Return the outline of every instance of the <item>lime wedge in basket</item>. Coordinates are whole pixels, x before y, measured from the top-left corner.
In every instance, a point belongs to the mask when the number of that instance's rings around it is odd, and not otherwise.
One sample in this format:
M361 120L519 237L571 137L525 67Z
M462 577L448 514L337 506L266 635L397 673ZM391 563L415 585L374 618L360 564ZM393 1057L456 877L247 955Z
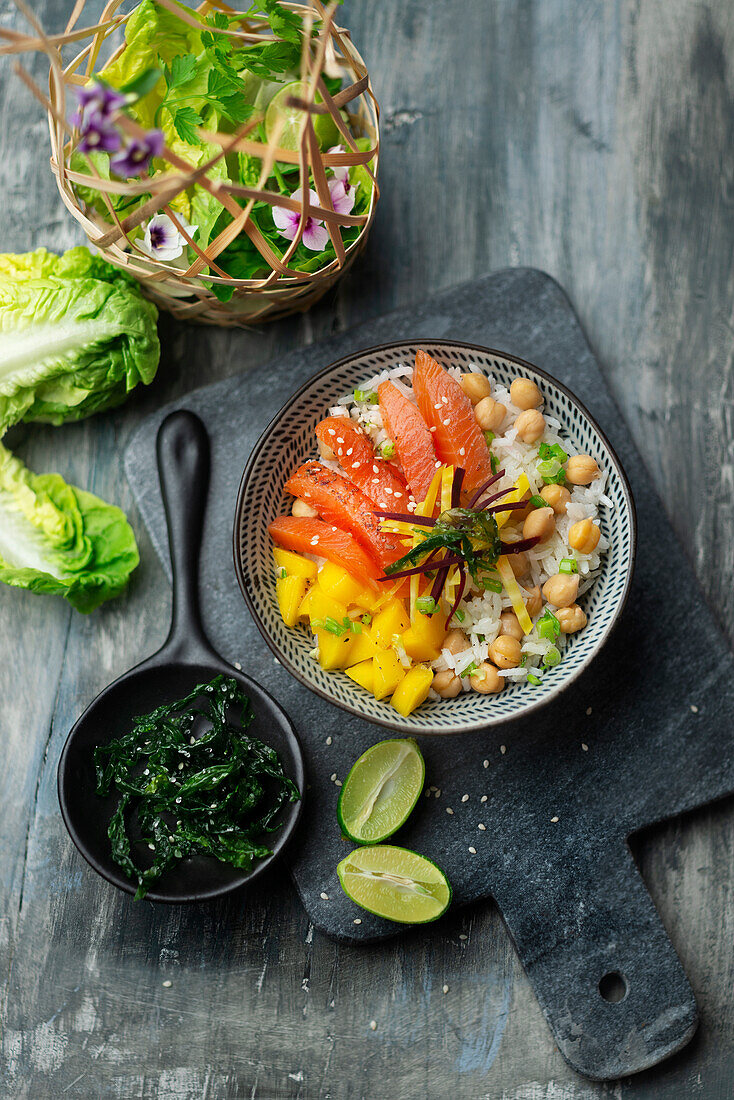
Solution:
M337 809L338 820L344 834L358 844L377 844L389 837L404 823L414 807L423 787L425 775L425 763L415 741L411 739L392 739L376 743L360 756L350 771L341 789Z
M407 849L388 845L358 848L339 863L337 871L341 887L350 899L369 912L395 922L413 924L434 921L445 912L451 900L451 888L444 874L431 860Z
M265 115L265 130L267 139L271 141L278 128L282 126L278 140L278 144L281 148L294 151L299 149L307 117L307 113L301 109L291 105L287 102L291 97L305 99L308 93L306 85L299 81L295 81L282 86L269 102ZM339 143L339 130L330 115L313 115L314 129L321 148ZM320 102L320 98L317 94L316 102Z

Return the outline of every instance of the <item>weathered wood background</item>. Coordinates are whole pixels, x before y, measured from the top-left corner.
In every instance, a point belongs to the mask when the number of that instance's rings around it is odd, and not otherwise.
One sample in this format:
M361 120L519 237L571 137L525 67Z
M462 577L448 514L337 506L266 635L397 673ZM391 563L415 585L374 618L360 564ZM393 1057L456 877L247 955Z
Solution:
M157 383L117 412L74 427L16 429L12 443L35 470L50 469L132 510L120 460L125 441L143 414L164 400L442 288L505 265L535 265L555 275L568 291L722 627L732 637L734 602L734 315L734 6L726 0L463 0L346 0L342 14L370 65L384 120L383 196L367 255L337 292L309 315L248 334L161 325L165 351ZM0 812L2 1096L190 1100L244 1097L488 1097L494 1100L589 1100L604 1097L731 1097L734 1092L734 812L721 804L641 838L636 848L644 874L693 984L701 1010L701 1032L687 1052L639 1078L604 1087L579 1079L560 1059L496 912L487 905L373 950L338 947L312 931L287 881L273 875L246 897L213 907L171 910L133 904L95 877L72 848L58 813L54 772L66 732L81 709L109 680L159 645L165 634L170 592L136 515L143 561L127 596L85 619L58 601L4 588L0 595ZM0 68L0 249L63 248L80 240L47 172L47 127L39 109L3 62ZM34 0L33 8L50 30L61 30L72 0ZM21 26L11 0L0 0L1 23ZM731 730L722 730L721 753L730 751ZM42 82L43 62L29 63Z

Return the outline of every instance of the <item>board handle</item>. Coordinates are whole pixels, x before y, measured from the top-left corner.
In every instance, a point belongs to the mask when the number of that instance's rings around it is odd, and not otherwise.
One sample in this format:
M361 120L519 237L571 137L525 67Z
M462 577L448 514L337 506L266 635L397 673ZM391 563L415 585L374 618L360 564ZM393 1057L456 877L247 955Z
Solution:
M563 1057L576 1071L592 1079L611 1080L639 1072L661 1061L685 1045L694 1034L698 1020L694 994L626 843L620 837L611 842L596 839L568 853L560 842L555 858L544 844L546 858L527 859L521 880L513 873L513 887L494 895Z

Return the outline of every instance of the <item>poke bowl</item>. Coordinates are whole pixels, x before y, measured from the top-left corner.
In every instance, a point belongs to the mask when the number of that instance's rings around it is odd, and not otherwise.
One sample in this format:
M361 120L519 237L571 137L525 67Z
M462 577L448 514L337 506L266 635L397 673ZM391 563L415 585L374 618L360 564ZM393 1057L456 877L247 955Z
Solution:
M342 709L392 730L418 735L459 733L504 723L548 703L576 679L605 643L626 602L634 564L637 525L629 484L613 448L590 414L570 391L538 367L505 353L462 342L429 339L385 344L344 357L311 377L286 403L256 443L241 480L234 523L234 563L241 590L260 632L281 664L306 687Z

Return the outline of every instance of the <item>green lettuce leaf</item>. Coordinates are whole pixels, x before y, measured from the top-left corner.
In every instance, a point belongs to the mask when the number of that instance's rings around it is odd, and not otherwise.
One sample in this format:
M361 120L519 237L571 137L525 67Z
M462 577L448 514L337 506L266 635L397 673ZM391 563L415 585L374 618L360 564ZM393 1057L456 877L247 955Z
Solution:
M157 307L143 298L137 283L124 273L80 246L58 256L43 249L23 255L0 254L0 437L9 426L21 420L44 420L55 424L79 419L121 403L138 382L149 383L156 374L160 351L156 328Z
M61 594L76 610L87 613L122 591L139 560L134 534L121 510L89 493L69 485L57 474L36 475L0 444L0 581L36 592Z

